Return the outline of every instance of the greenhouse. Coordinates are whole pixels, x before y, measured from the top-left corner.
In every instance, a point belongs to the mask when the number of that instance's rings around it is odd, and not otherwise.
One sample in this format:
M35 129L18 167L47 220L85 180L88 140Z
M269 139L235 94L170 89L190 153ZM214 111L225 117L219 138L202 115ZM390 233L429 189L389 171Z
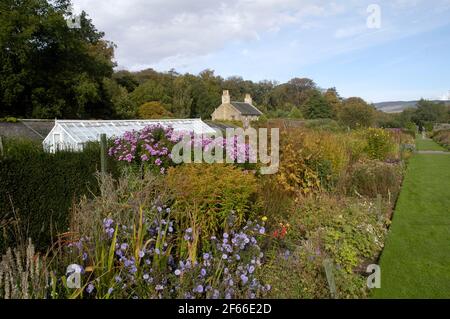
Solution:
M55 120L55 125L43 142L44 149L49 152L54 152L57 150L66 150L81 151L87 142L95 141L99 141L101 134L106 134L107 138L118 137L122 136L125 132L141 130L147 126L152 125L161 125L164 127L171 127L177 132L192 132L195 134L212 134L216 131L200 119L169 119L165 120L159 119L157 120Z

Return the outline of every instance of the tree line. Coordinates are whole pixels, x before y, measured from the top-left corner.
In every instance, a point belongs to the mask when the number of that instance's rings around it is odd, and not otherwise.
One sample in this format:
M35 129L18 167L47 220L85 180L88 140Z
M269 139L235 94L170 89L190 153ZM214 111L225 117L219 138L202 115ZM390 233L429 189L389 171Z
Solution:
M233 100L243 101L245 93L251 94L255 105L268 117L303 118L307 119L328 118L335 119L350 127L369 126L377 122L387 126L403 125L441 119L447 113L438 106L431 105L426 101L422 102L417 112L408 111L402 116L383 115L361 98L355 97L342 99L335 88L321 89L312 79L297 77L285 83L267 80L257 82L246 80L239 76L224 78L207 69L197 74L179 74L174 70L160 72L150 69L137 72L115 71L114 53L115 45L104 38L104 33L97 30L84 11L81 16L79 28L70 28L66 21L71 15L71 0L1 0L0 5L0 117L39 118L120 119L163 117L190 118L199 117L208 120L216 107L220 105L223 89L229 90Z

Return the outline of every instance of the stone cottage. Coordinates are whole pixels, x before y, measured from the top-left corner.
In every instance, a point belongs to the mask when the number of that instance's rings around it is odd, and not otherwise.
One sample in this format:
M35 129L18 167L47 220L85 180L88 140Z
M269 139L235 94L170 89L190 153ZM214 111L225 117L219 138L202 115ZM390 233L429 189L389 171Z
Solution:
M232 101L228 90L224 90L222 97L222 104L216 108L212 115L212 121L219 120L241 121L245 124L248 124L249 122L258 120L263 113L256 108L253 104L250 94L246 94L244 102L238 102Z

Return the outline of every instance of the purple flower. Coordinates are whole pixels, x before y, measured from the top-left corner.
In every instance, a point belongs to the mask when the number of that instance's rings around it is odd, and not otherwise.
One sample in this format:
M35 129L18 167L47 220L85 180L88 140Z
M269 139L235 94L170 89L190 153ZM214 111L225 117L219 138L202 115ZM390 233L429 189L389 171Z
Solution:
M206 276L207 272L203 267L200 272L200 274L202 277Z
M175 273L176 277L177 276L181 275L181 271L178 269L176 269L174 273Z
M222 257L222 259L226 260L228 258L227 254L223 254Z
M204 288L202 285L198 285L196 288L196 292L201 293L203 293L204 289Z
M103 224L105 228L110 228L114 221L110 218L106 218L103 220Z
M122 243L120 247L121 249L123 251L127 250L128 246L128 244L124 243L123 244Z
M207 260L211 257L210 256L208 253L204 253L203 255L203 259L206 260Z
M249 270L250 275L251 274L255 271L255 267L253 266L254 265L250 266L248 272Z
M145 256L145 252L142 250L140 250L139 253L139 257L142 258Z
M112 287L108 289L108 294L111 294L112 293L114 289Z
M91 282L87 287L86 290L87 293L90 294L92 293L95 287L94 286Z
M132 266L130 270L130 273L133 274L137 272L138 271L136 266Z
M242 281L243 284L245 285L248 281L248 277L243 274L240 276L240 277Z

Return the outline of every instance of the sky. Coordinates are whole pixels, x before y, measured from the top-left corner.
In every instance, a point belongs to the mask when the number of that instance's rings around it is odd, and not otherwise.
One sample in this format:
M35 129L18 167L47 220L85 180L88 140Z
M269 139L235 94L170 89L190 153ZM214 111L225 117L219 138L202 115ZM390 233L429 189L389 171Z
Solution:
M119 68L134 71L150 68L160 71L174 69L181 74L187 72L196 74L206 69L211 69L224 78L237 75L253 81L274 80L283 83L294 77L307 77L312 79L322 88L336 87L342 97L360 96L369 102L426 99L450 99L450 0L394 0L386 1L342 0L338 1L306 0L136 0L72 0L75 14L85 10L99 30L105 32L105 39L112 41L118 46L114 55Z

